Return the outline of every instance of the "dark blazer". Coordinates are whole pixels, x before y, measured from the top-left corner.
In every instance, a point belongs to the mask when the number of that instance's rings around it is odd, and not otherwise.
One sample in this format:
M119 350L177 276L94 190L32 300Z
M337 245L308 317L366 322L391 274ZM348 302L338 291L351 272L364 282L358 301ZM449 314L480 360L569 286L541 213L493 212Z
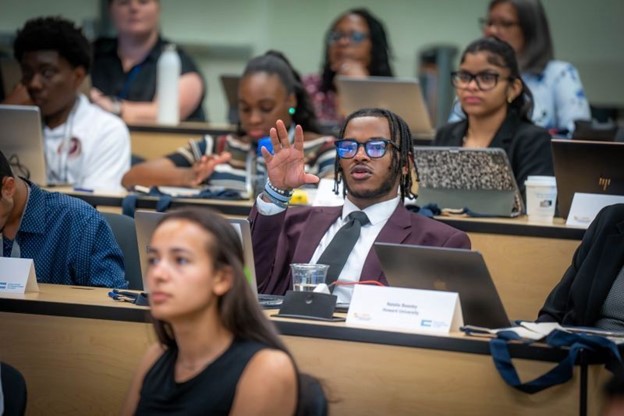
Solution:
M549 295L539 314L538 321L554 321L568 325L593 326L600 317L603 304L610 290L613 283L624 265L624 204L617 204L603 208L586 232L580 245L574 254L572 262L562 279Z
M328 228L341 216L342 206L337 207L292 207L279 214L268 216L261 215L254 206L249 217L251 227L258 291L263 293L284 295L287 290L292 289L292 284L289 264L294 263L308 263ZM404 243L408 244L459 248L470 248L470 240L464 232L407 210L403 205L399 204L377 237L376 242ZM388 285L375 252L371 249L364 264L362 274L368 280L376 280Z
M554 176L551 147L551 137L548 131L529 122L520 119L515 111L509 111L503 123L498 130L489 146L491 148L501 148L505 150L509 160L521 194L525 197L524 190L524 182L529 175ZM468 120L463 120L458 122L448 124L439 129L433 142L433 146L442 146L461 147L468 128Z

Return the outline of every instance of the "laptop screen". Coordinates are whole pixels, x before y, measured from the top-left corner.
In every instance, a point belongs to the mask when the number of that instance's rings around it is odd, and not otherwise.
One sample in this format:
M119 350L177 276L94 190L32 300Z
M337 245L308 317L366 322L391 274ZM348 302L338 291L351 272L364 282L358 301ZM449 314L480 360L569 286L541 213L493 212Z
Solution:
M2 133L0 137L0 149L9 161L15 175L24 177L39 185L45 186L47 184L44 145L42 134L41 116L37 106L22 106L0 105L0 126L2 126Z
M618 195L624 195L624 143L612 142L606 142L559 140L552 140L553 160L557 186L559 215L566 219L568 215L575 192L585 193Z
M340 105L343 112L349 114L360 109L375 107L388 109L402 117L408 125L412 134L433 135L433 129L426 105L417 79L405 78L377 77L357 78L338 76L335 81L340 94Z
M495 286L492 280L484 260L479 252L467 250L386 243L375 243L374 247L386 278L391 286L427 290L438 290L458 293L460 299L465 324L494 328L508 327L510 323Z
M135 226L137 238L138 249L143 279L143 287L148 288L145 281L147 268L147 249L153 233L157 226L160 220L166 213L151 211L137 210L135 213ZM241 239L243 250L245 265L245 273L252 288L257 294L255 267L253 253L253 249L249 222L245 219L227 219L237 232Z

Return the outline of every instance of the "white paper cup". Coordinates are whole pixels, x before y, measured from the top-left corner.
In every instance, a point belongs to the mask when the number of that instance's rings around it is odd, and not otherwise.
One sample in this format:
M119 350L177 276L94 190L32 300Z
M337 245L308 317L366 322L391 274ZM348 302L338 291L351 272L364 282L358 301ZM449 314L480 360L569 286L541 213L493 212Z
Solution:
M554 217L557 195L556 179L552 176L528 176L525 185L527 213L530 222L543 222L552 223Z

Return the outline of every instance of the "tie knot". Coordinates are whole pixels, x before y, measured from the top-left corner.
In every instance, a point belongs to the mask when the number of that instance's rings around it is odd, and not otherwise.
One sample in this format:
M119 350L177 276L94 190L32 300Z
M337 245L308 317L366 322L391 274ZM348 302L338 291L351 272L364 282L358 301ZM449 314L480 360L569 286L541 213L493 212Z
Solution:
M366 225L370 223L370 221L367 215L362 211L354 211L348 215L348 219L351 221L358 222L362 226Z

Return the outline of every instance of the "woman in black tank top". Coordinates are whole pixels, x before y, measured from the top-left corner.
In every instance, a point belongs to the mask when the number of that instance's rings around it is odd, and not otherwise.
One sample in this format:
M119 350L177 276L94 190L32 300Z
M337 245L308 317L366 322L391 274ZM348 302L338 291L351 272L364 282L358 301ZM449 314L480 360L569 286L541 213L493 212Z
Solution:
M235 230L225 219L205 209L187 209L172 212L165 216L153 234L149 250L149 266L147 276L152 316L159 343L149 349L136 373L121 414L161 415L225 415L230 414L257 415L292 415L301 412L300 378L295 363L274 329L260 308L243 272L243 254L240 240Z

